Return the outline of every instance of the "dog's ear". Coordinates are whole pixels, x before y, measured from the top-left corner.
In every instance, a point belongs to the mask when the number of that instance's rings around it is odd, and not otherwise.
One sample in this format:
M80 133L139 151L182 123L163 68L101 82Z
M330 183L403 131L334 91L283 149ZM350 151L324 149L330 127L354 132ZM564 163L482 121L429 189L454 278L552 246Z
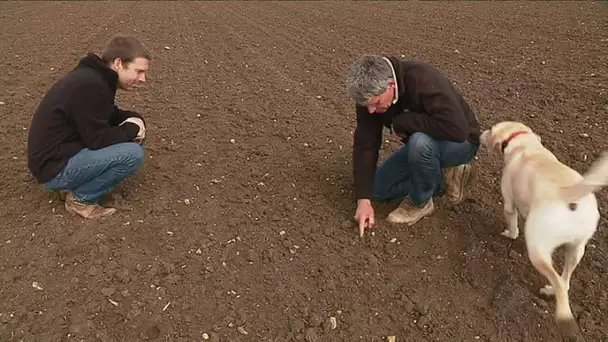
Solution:
M488 133L489 135L489 130L482 130L482 131L479 138L481 146L486 147L487 139Z
M480 138L481 142L488 151L491 154L500 153L502 149L502 142L497 139L496 140L496 135L494 133L492 128L485 130L482 134Z
M492 138L491 143L492 141L491 149L493 153L497 154L501 154L502 150L502 142L493 135L492 134Z

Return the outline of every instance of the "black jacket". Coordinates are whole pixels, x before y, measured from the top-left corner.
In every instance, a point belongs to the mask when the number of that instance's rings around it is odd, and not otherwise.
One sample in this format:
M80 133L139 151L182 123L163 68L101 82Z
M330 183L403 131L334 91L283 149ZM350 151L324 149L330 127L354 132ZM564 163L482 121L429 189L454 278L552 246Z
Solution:
M419 61L402 61L393 57L387 56L394 68L397 83L398 99L384 114L369 114L367 107L356 105L356 119L357 123L354 136L353 157L353 167L355 187L355 195L357 199L371 199L373 185L382 139L382 127L388 127L403 137L418 132L426 133L435 139L462 142L467 140L479 146L480 125L472 109L446 76L433 66Z
M28 168L40 183L45 183L53 179L67 164L69 158L86 148L93 150L100 149L114 144L133 141L137 135L139 128L136 124L130 123L118 126L122 122L129 117L143 118L135 112L121 110L114 104L118 78L118 74L104 64L98 56L90 54L80 60L76 68L55 83L44 96L33 117L28 138Z

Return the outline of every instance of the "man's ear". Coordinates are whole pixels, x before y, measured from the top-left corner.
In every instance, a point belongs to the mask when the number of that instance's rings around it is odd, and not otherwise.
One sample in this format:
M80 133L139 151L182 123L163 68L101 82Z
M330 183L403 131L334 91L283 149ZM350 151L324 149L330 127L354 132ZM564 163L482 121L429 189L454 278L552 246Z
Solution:
M116 71L120 69L124 68L123 61L122 62L121 58L118 57L114 59L112 63L113 69Z

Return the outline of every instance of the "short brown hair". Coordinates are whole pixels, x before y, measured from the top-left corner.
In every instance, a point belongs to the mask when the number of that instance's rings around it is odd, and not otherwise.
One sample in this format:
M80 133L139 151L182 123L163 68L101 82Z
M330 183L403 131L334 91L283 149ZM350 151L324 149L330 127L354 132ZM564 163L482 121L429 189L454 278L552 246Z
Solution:
M117 35L110 39L106 44L103 49L101 56L102 61L106 64L112 63L116 58L120 58L123 63L129 63L138 58L145 58L151 61L151 57L149 52L139 40L133 37L129 36Z

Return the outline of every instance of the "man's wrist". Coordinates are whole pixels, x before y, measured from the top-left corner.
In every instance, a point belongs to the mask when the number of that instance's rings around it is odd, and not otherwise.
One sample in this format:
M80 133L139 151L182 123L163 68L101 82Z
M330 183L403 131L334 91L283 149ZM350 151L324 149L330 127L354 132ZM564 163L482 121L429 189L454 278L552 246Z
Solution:
M360 205L363 203L367 204L371 204L371 203L370 199L362 198L357 200L357 204Z

